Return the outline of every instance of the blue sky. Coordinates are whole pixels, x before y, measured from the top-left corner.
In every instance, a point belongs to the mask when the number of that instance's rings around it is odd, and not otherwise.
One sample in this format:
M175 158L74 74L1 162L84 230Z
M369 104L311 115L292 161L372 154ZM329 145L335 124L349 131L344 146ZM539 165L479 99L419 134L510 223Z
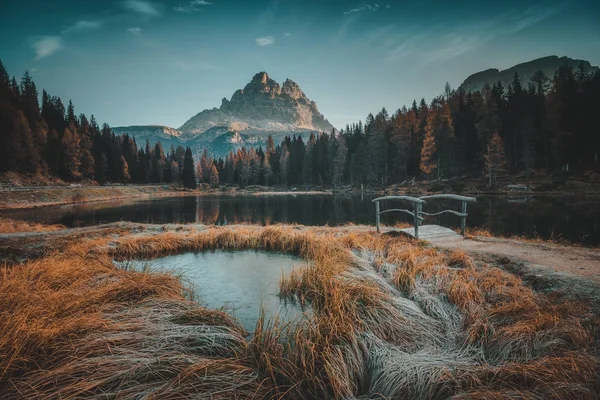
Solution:
M98 120L114 126L140 124L162 124L177 127L201 110L219 106L223 97L229 98L237 88L243 88L255 73L263 70L280 83L289 78L297 82L336 128L362 119L385 106L390 113L422 96L428 100L442 92L446 80L455 88L470 74L488 68L507 68L517 63L549 55L587 59L594 65L600 65L600 6L591 1L393 1L235 0L81 0L0 0L0 58L10 74L18 76L29 69L41 93L42 88L66 101L72 99L78 113L94 114Z

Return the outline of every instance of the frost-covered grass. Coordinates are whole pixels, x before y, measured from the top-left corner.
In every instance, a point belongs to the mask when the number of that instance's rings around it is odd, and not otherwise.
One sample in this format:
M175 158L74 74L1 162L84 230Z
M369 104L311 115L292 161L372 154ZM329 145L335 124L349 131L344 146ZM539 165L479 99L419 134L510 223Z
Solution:
M37 398L244 398L380 398L417 399L473 398L592 399L598 386L598 364L589 351L590 333L582 323L585 307L575 303L559 303L532 291L516 277L493 267L477 266L466 252L441 252L416 241L345 228L259 227L214 227L203 231L171 232L99 238L71 245L66 251L21 265L3 267L0 273L0 392L14 397ZM170 275L115 269L112 260L150 258L184 252L218 249L255 249L291 253L314 261L281 279L280 295L313 308L309 318L301 324L283 326L277 321L260 320L251 339L233 319L222 311L205 309L188 300L179 280Z

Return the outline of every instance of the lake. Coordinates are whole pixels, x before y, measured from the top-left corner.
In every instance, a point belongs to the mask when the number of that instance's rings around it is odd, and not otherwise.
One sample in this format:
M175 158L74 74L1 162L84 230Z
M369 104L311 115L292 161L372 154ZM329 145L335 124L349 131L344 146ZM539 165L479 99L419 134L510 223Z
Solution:
M289 195L211 196L166 197L144 200L131 200L48 207L34 209L2 211L1 216L45 223L58 223L71 227L77 227L119 221L130 221L148 223L184 223L225 224L248 223L258 224L293 223L308 225L341 225L349 223L374 225L375 206L371 201L375 196ZM581 199L574 196L561 198L533 197L480 196L476 203L469 204L467 226L485 228L498 235L523 235L529 237L563 239L586 245L600 245L600 198ZM460 226L460 219L452 214L427 219L425 223L435 223L453 227ZM448 207L459 210L460 204L456 202L437 202L429 200L424 210L431 213ZM399 213L382 214L382 224L393 224L400 221L410 222L410 217ZM398 203L394 208L405 208Z

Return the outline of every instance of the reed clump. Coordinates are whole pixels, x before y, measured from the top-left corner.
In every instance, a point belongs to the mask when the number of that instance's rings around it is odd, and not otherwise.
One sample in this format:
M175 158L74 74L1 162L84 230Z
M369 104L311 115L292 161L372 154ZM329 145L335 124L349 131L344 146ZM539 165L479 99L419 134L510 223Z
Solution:
M582 304L559 302L533 291L514 276L496 268L477 264L464 252L440 252L417 241L346 228L326 228L237 226L208 228L202 231L127 234L118 238L101 237L71 246L68 250L19 266L3 267L0 276L0 391L16 397L41 398L83 397L88 398L280 398L301 399L336 398L459 399L474 398L593 399L598 385L598 361L590 351L590 327L581 321L590 311ZM217 249L252 249L291 253L313 261L281 278L280 295L311 308L311 314L300 323L285 324L262 317L250 339L235 320L221 310L207 310L185 299L185 289L173 275L117 270L111 260L146 259L184 252Z
M0 218L0 233L7 233L30 232L53 231L66 229L66 227L60 224L48 225L39 223L35 223L7 218Z

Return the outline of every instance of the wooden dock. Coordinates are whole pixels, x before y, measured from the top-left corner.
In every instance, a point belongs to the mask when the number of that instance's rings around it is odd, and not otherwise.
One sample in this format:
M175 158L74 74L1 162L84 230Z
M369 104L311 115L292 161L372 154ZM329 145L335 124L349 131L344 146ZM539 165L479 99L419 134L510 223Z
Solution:
M437 225L420 225L419 228L419 239L424 240L431 242L433 242L463 240L463 236L451 229ZM397 230L403 232L411 237L415 237L415 231L414 227Z

